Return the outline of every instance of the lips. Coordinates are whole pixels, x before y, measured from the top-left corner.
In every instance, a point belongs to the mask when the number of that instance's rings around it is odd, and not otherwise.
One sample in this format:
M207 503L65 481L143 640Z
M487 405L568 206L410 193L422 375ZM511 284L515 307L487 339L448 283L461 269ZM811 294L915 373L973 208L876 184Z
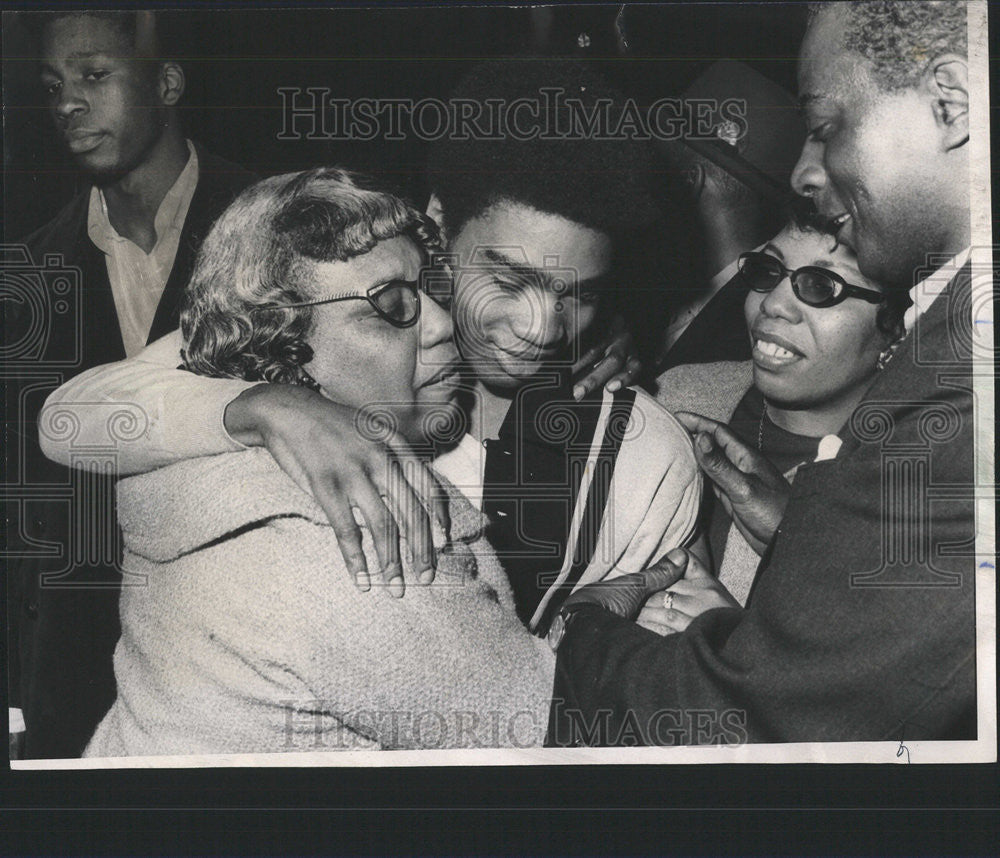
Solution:
M845 210L836 214L830 215L825 215L828 229L837 238L838 242L844 244L853 249L852 239L853 235L853 217L850 212Z
M537 361L551 359L557 356L560 350L559 346L542 347L525 341L516 347L510 348L498 345L497 347L512 359L517 360Z
M753 361L764 368L773 369L778 369L796 362L804 358L804 354L788 340L774 333L754 329L753 334Z
M105 136L103 132L86 129L75 129L66 132L64 136L71 152L78 154L89 151L97 147L102 141Z
M443 386L453 386L458 384L461 378L459 370L460 364L456 362L443 367L428 380L420 386L427 387L439 384Z

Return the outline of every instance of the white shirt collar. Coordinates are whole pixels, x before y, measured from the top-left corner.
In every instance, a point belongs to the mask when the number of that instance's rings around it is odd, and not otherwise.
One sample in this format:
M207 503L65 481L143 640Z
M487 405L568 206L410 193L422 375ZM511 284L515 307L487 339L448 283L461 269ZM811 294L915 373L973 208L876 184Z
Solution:
M677 318L673 319L664 333L662 348L665 352L674 346L694 319L707 305L712 299L736 274L738 269L738 257L710 279L708 289L695 301L681 311Z
M191 140L186 140L189 157L183 169L161 202L154 218L154 226L158 245L168 230L181 231L199 179L199 166L196 150ZM91 188L88 215L88 233L93 243L106 254L111 254L113 243L129 240L119 234L110 222L106 202L102 192L96 185Z
M904 313L904 323L907 334L911 332L916 321L944 291L971 256L971 246L947 261L942 265L929 273L910 290L910 295L913 305Z
M739 258L736 258L711 279L710 286L709 295L713 296L734 277L738 270Z

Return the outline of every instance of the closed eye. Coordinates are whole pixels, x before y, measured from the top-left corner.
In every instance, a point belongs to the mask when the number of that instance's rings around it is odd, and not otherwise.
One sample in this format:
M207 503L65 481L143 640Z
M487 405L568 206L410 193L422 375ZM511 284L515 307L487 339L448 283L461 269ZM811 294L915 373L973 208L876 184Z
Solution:
M810 141L817 142L824 142L829 129L829 123L825 123L808 130L807 136Z
M515 294L520 294L530 285L526 280L518 279L509 279L497 278L495 282L505 291Z

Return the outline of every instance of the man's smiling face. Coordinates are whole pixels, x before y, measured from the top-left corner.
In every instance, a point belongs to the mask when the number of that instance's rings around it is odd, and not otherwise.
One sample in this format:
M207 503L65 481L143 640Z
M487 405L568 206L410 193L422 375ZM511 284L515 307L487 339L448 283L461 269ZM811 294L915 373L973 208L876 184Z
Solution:
M856 252L861 273L875 280L909 286L915 269L923 263L926 253L957 252L948 237L955 182L967 187L967 175L954 175L926 86L922 84L892 92L882 89L874 75L874 65L862 55L844 48L845 10L834 7L824 10L814 19L804 41L799 62L799 90L809 134L791 181L797 193L814 198L820 213L844 220L838 237Z
M457 256L454 304L456 338L462 355L479 379L491 387L517 388L547 365L575 363L581 337L591 328L597 316L599 299L611 266L611 242L607 235L554 214L541 212L519 203L504 202L493 205L463 226L449 243L449 251Z

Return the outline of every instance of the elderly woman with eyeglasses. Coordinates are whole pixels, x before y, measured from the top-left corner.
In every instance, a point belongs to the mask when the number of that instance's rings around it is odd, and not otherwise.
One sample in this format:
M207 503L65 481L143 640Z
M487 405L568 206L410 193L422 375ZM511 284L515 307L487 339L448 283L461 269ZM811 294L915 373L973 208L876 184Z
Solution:
M552 680L553 656L518 622L508 582L483 535L484 517L449 486L450 541L437 532L438 566L434 584L409 587L405 600L361 591L347 571L332 528L315 500L281 470L266 449L256 448L183 462L120 482L118 499L128 582L121 596L122 636L114 656L118 697L85 750L90 757L323 750L529 746L541 744ZM388 422L411 442L421 444L455 421L458 359L449 312L421 290L421 273L436 244L436 228L425 216L364 178L333 168L270 178L247 189L224 213L204 241L182 313L185 367L194 373L309 387L354 408L369 407L369 432Z
M910 302L905 291L887 290L861 275L852 251L806 221L794 220L760 250L742 254L738 266L746 293L744 310L752 348L752 361L686 365L671 369L658 378L658 400L675 413L694 435L703 467L722 454L739 467L741 444L764 455L774 468L750 477L772 485L777 494L801 464L834 455L839 444L837 436L903 335L903 315ZM739 499L720 489L716 478L717 502L711 512L708 537L717 579L705 575L687 576L649 601L638 618L642 624L663 634L683 630L695 616L712 607L745 605L764 546L754 535L756 522L739 505ZM705 468L710 478L720 472Z

